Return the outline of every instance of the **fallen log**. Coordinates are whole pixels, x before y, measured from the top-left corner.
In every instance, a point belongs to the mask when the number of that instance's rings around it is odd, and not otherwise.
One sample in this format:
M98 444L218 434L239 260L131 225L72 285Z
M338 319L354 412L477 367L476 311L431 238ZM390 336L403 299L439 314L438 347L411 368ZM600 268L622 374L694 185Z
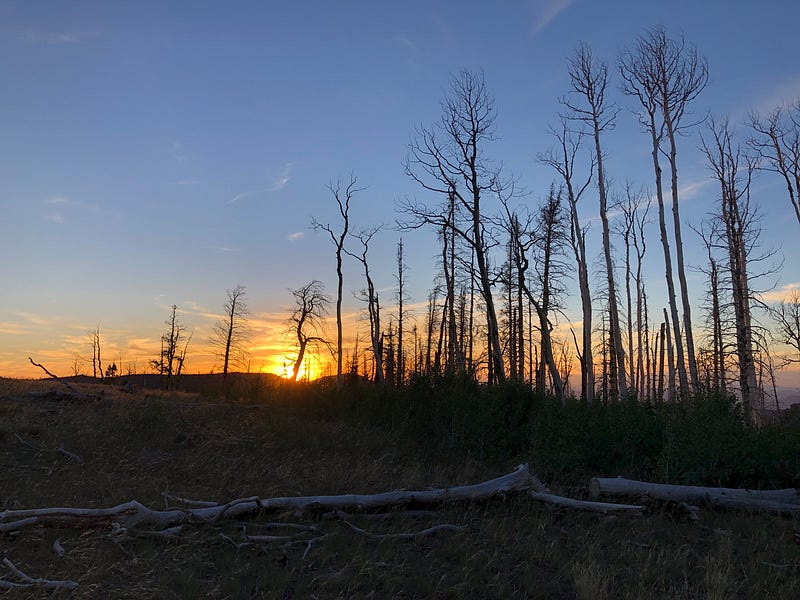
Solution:
M715 507L742 510L755 510L789 515L800 514L800 495L795 488L775 490L756 490L663 484L638 481L619 478L592 478L589 485L590 495L595 498L601 495L634 496L646 496L672 502L692 504L702 504Z
M297 512L346 510L372 510L410 504L442 504L463 501L476 501L530 489L531 483L528 465L519 465L512 473L491 480L471 485L416 491L396 491L373 494L356 494L267 498L263 499L256 497L236 499L228 503L182 509L173 507L163 510L154 510L135 500L112 507L99 509L64 507L6 510L0 512L0 525L12 530L34 524L63 524L71 522L115 523L119 526L128 529L147 524L158 530L185 523L210 523L258 512L277 512L292 511Z
M530 496L535 500L549 504L566 508L609 514L622 513L640 515L644 512L645 506L580 500L554 494L531 491Z

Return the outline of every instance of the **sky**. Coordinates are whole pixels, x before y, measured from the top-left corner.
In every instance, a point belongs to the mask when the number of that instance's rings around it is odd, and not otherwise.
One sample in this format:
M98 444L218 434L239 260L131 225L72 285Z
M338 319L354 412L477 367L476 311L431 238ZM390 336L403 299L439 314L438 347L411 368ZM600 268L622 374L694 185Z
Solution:
M317 279L335 293L335 264L330 239L310 228L311 218L336 226L336 207L325 185L354 173L363 189L352 200L352 228L388 225L371 250L371 265L387 311L393 303L396 241L405 238L410 301L424 303L436 272L437 241L431 231L393 231L399 200L436 201L404 174L403 161L414 127L432 125L441 115L440 104L452 73L482 70L496 104L498 139L486 152L528 192L518 201L535 208L555 175L536 161L551 145L546 126L557 122L559 99L568 91L567 58L581 41L610 63L648 27L663 25L671 36L685 35L709 61L710 83L693 105L695 115L729 116L743 138L748 111L766 111L800 97L800 38L796 34L800 2L731 0L640 2L578 0L474 1L206 2L0 1L0 113L3 117L0 151L0 376L40 376L27 356L66 376L75 353L92 356L87 331L100 327L105 362L116 360L142 371L157 354L171 305L179 306L179 320L194 333L185 370L206 373L214 364L207 342L230 287L246 285L253 332L251 369L278 372L287 361L286 321L293 305L290 290ZM780 181L765 173L756 180L753 195L762 207L765 245L777 249L787 260L770 284L772 300L800 281L798 228ZM608 172L618 192L626 180L653 187L648 142L613 71L611 97L620 107L616 128L604 137ZM713 208L717 193L693 131L680 140L679 173L688 264L700 264L703 253L689 228ZM365 286L357 263L345 262L345 311L348 337L366 329L357 293ZM663 260L652 228L646 274L654 303L664 285ZM690 294L699 307L705 284L701 273L689 273ZM582 208L587 223L598 216L595 190Z

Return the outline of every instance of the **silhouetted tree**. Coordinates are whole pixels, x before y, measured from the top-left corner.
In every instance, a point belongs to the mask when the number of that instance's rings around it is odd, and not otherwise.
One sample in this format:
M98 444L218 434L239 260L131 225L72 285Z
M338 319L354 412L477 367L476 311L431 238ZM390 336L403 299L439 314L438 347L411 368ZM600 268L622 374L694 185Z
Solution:
M223 308L225 316L217 322L214 326L210 343L214 349L214 353L223 361L223 377L227 376L232 356L234 361L239 357L244 356L243 344L246 340L249 333L247 322L248 309L245 301L246 291L244 286L239 285L226 291L226 300Z
M443 113L441 120L432 129L419 128L409 147L405 163L405 172L425 189L442 195L447 203L451 197L463 215L463 222L450 221L447 208L431 208L417 202L405 201L400 208L411 217L403 226L414 228L432 224L439 232L445 228L465 242L474 254L477 278L485 311L489 352L489 374L493 381L504 381L505 375L496 311L492 292L493 280L488 255L490 244L486 228L488 222L484 203L486 195L501 196L513 193L513 186L501 179L499 168L492 166L485 153L485 146L495 138L495 115L494 100L486 88L483 74L464 71L451 78L450 91L442 103Z
M553 168L563 178L569 210L570 242L575 257L581 301L582 317L582 343L580 347L575 342L581 369L581 397L590 402L594 400L594 368L592 338L592 328L593 316L592 297L589 283L588 264L585 239L586 227L581 225L578 210L578 202L591 182L596 164L595 157L591 155L589 172L585 180L575 181L575 161L585 133L580 131L574 133L569 130L567 117L562 116L560 129L550 128L551 133L557 140L557 148L539 156L539 161Z
M364 188L357 188L357 178L352 172L349 177L349 182L343 187L341 180L329 183L328 187L336 202L342 222L341 229L336 232L330 224L323 224L312 217L312 227L316 230L322 230L327 232L335 247L337 282L336 317L337 325L337 387L341 387L343 367L343 336L342 313L343 277L342 261L345 243L349 230L349 217L350 203L355 193Z
M289 320L289 329L296 339L297 353L292 369L292 379L296 381L309 344L319 344L328 345L323 334L324 319L330 300L324 292L324 285L319 281L315 280L295 290L290 290L295 302L295 308Z
M379 298L372 279L368 261L369 245L374 235L380 231L382 227L376 227L372 229L362 231L354 236L361 243L361 252L357 254L345 249L346 253L360 262L364 270L365 281L367 286L364 292L364 296L367 303L370 327L371 340L375 370L375 380L382 384L384 380L382 334L380 318L380 309Z

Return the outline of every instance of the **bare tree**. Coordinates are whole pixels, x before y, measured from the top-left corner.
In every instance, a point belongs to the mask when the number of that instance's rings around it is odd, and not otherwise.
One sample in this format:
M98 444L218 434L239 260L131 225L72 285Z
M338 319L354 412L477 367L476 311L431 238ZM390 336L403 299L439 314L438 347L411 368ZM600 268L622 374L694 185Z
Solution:
M509 246L510 254L509 267L513 266L517 274L516 283L534 308L539 321L541 360L538 365L537 390L541 393L545 392L546 373L550 375L556 397L564 398L564 386L561 373L556 362L552 334L553 327L551 317L554 309L558 308L557 299L564 288L558 281L566 278L565 270L559 258L566 243L565 216L562 209L560 193L551 187L547 198L540 208L535 218L528 217L521 219L517 213L511 210L507 202L503 202L505 213L505 226L508 231L510 240ZM532 291L526 279L532 257L539 298ZM522 327L516 326L516 335L523 335ZM514 327L513 315L509 315L510 324ZM515 278L509 277L509 285ZM535 257L529 256L535 252Z
M600 204L600 218L602 226L603 251L606 270L609 312L609 335L613 348L614 366L618 389L613 391L626 398L628 392L625 360L617 302L617 296L611 247L608 213L608 196L601 141L602 133L614 128L617 110L613 105L607 104L605 94L608 83L608 68L606 63L596 58L587 44L581 44L570 59L568 72L573 90L573 97L561 100L569 111L568 118L587 124L594 141L597 172L597 181Z
M627 309L627 342L631 368L631 387L636 390L640 399L645 397L644 340L643 330L647 330L644 285L642 274L643 261L646 250L646 243L644 232L650 206L649 199L646 203L644 190L634 190L628 181L625 188L625 197L617 204L622 213L622 218L616 229L625 244L625 293ZM631 289L632 284L636 286L635 297ZM636 351L634 354L634 339L636 340ZM634 338L634 325L637 333Z
M101 353L101 336L99 326L98 324L95 329L88 332L89 339L92 346L92 362L93 378L98 378L98 372L101 379L105 376L102 368Z
M781 343L788 345L797 353L797 357L790 357L786 359L790 362L800 362L800 291L794 289L787 299L782 300L775 306L771 312L774 320L777 325L777 330L776 334Z
M337 326L337 387L341 387L343 367L343 335L342 316L343 272L342 262L345 242L349 231L349 213L351 201L355 193L364 189L357 187L357 178L352 172L349 176L349 181L344 187L340 179L328 184L328 188L332 194L337 205L342 222L341 229L335 232L332 226L328 224L323 224L312 217L312 227L316 230L322 230L328 233L335 247L337 282L336 316Z
M692 387L696 391L699 385L699 377L696 363L690 305L686 280L680 219L676 136L696 123L683 124L689 103L701 93L709 80L706 60L699 57L694 46L686 44L682 37L676 40L669 38L663 27L658 26L637 37L635 49L624 51L620 58L620 71L624 82L623 91L639 100L643 110L639 120L650 133L663 248L668 288L668 297L673 324L678 373L682 396L689 392L682 340L675 297L671 256L665 223L662 177L659 155L664 153L670 165L673 225L675 240L675 252L683 312L683 331L686 341L686 355Z
M582 309L582 343L581 348L576 347L581 368L581 397L590 402L594 400L594 367L592 343L592 328L593 314L585 239L586 229L581 225L578 210L578 202L591 182L596 164L593 154L591 158L589 172L585 180L575 181L575 160L585 134L581 131L574 134L569 132L567 117L561 116L561 129L550 128L551 132L558 142L558 148L539 156L539 161L555 169L563 177L569 207L570 223L570 242L575 256Z
M172 385L172 378L181 374L192 333L187 338L185 326L179 322L177 314L178 309L177 305L172 305L170 316L166 321L167 330L161 337L161 350L159 358L151 361L152 367L162 375L166 376L168 386Z
M749 141L750 146L755 150L761 159L758 168L777 173L783 178L787 189L788 197L799 224L800 221L800 98L787 109L781 105L763 119L756 113L750 113L749 124L756 134Z
M244 286L239 285L226 291L226 300L223 308L225 316L214 325L210 342L216 355L223 361L223 377L227 376L231 360L235 361L244 356L243 344L247 339L249 332L247 321L248 308L245 301L246 291Z
M757 391L751 310L750 306L751 294L748 272L748 254L751 241L754 214L750 205L750 187L754 165L733 142L728 120L718 124L711 120L709 127L710 139L703 138L702 145L715 179L719 182L721 194L718 216L722 226L722 236L728 259L731 281L731 296L735 317L736 339L740 394L746 418L751 419L755 395Z
M370 333L375 369L375 380L379 383L384 383L382 330L381 330L379 297L374 285L368 262L369 245L372 239L382 228L376 227L361 232L354 236L361 243L361 252L357 254L345 249L346 253L360 262L364 270L365 281L367 286L364 295L367 302L370 327Z
M492 291L493 282L488 255L490 243L486 229L486 212L483 204L486 195L504 196L513 193L513 185L501 180L500 169L492 165L485 154L485 146L495 138L495 115L494 100L486 88L483 74L464 71L451 78L450 92L442 103L443 114L441 119L432 129L418 128L409 148L405 163L406 173L426 190L441 194L446 199L452 197L465 217L463 222L452 222L447 217L447 210L431 208L419 203L406 201L399 207L410 216L410 221L401 225L414 228L432 224L438 231L445 227L465 242L474 254L476 265L476 275L485 309L489 354L489 373L494 382L506 380L496 312Z
M397 384L400 385L404 384L406 369L406 356L404 346L404 340L405 320L406 312L404 306L407 298L406 293L406 287L405 283L407 266L405 262L404 245L402 238L398 242L396 258L397 258L397 270L396 279L398 286L397 298L398 304L397 348Z
M305 285L290 291L295 301L295 308L289 320L289 330L295 336L297 347L297 354L292 369L292 379L296 381L307 350L310 345L319 344L328 345L323 333L324 319L331 300L324 294L324 285L319 281L315 280Z

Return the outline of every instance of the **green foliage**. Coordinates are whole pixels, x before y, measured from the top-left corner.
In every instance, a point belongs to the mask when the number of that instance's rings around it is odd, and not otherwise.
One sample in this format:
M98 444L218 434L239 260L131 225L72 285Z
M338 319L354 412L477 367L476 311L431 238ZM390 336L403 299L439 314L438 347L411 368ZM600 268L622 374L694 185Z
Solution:
M633 400L605 405L570 399L563 402L549 396L539 396L527 386L515 385L487 386L462 378L413 378L406 387L396 388L362 382L339 391L326 393L328 410L338 403L342 412L367 425L385 427L432 453L462 456L495 463L529 461L536 472L546 480L580 484L592 476L623 476L670 483L760 487L797 485L800 481L800 427L786 420L757 427L747 425L736 402L731 397L700 396L678 403L650 405Z

